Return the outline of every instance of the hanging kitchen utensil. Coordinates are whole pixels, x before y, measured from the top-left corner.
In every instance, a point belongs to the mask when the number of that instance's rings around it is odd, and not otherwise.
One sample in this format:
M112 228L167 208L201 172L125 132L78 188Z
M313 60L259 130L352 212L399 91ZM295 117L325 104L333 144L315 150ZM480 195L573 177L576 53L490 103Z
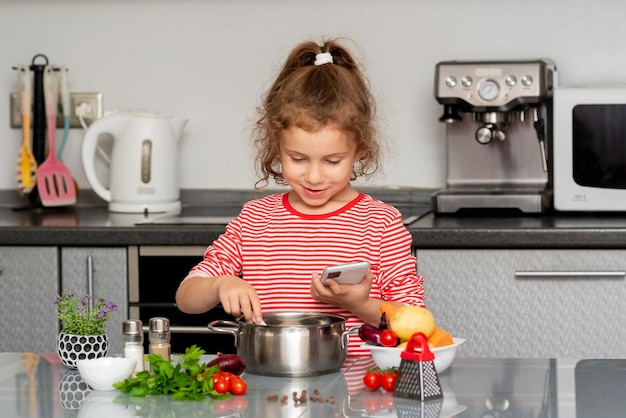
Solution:
M30 143L31 139L31 129L32 93L31 74L28 67L24 65L19 65L17 69L18 73L18 80L20 95L20 105L22 124L22 142L17 162L17 173L16 180L18 193L22 195L30 193L36 185L36 177L37 163L31 149Z
M407 344L406 348L401 354L401 361L395 388L393 394L394 397L418 399L422 401L428 401L441 398L443 397L443 393L434 363L434 356L428 346L427 336L419 332L412 335Z
M60 80L61 101L62 105L64 126L63 131L63 136L59 148L57 152L59 161L63 162L63 151L69 135L70 123L70 113L71 115L70 107L71 103L69 85L67 74L69 70L64 66L59 66ZM78 196L79 190L76 179L72 177L77 196Z
M64 206L76 203L76 192L72 176L68 168L57 159L55 147L56 111L58 100L59 83L53 67L49 64L44 71L44 94L48 135L48 145L49 153L47 158L39 168L37 175L37 185L42 204L45 206Z
M43 163L46 157L46 123L43 79L45 69L48 64L48 58L43 54L36 54L32 59L31 64L29 68L33 75L32 125L32 152L38 165ZM29 205L33 208L39 208L43 207L38 189L38 186L35 186L31 193L28 194Z
M61 102L62 102L63 118L64 124L63 135L58 151L58 157L59 161L63 162L63 153L65 145L69 135L70 121L70 98L69 85L67 75L68 69L64 65L59 67L60 80Z

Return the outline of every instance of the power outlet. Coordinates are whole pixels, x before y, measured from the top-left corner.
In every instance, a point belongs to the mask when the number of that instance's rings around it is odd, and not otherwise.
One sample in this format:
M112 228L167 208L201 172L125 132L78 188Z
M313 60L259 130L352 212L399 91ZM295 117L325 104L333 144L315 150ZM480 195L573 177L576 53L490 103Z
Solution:
M101 92L87 92L85 93L70 93L70 128L83 128L78 117L76 115L76 111L79 107L85 112L83 118L88 127L94 121L102 117L103 111L103 101ZM15 92L10 94L10 116L11 128L20 128L22 127L19 93ZM62 103L60 100L57 107L57 128L64 128L64 120Z

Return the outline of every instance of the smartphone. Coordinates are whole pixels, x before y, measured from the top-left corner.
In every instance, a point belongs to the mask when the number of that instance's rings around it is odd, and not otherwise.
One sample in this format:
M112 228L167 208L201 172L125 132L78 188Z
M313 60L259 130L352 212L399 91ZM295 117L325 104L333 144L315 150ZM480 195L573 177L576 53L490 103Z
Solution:
M331 279L340 284L358 284L364 279L370 266L369 261L365 261L361 262L356 262L326 267L323 271L321 278L321 282L326 286L326 278Z

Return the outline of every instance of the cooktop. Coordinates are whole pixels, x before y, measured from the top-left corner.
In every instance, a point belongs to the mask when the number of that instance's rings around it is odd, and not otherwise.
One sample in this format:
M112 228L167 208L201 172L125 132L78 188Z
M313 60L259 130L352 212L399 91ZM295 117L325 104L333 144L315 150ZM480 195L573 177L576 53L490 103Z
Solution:
M147 225L170 225L174 226L193 225L225 225L235 218L241 209L240 205L205 205L200 206L193 206L183 207L180 214L176 214L166 213L153 215L148 218L136 222L136 226ZM429 205L411 203L409 204L393 204L403 214L403 223L407 225L416 221L432 211Z

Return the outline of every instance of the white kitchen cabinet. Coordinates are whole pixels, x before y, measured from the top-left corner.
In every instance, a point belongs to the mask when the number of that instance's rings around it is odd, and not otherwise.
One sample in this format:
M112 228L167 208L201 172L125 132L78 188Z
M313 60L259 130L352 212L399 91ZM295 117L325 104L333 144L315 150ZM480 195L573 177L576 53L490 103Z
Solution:
M59 267L56 247L6 247L0 247L0 352L55 352L58 332L58 324L54 302L59 288Z
M128 318L128 272L127 247L100 248L92 247L62 247L61 252L61 266L62 276L61 289L74 292L80 296L88 294L91 286L94 302L101 296L117 304L117 310L110 315L106 330L109 341L109 354L119 354L123 353L122 332L122 322Z
M416 253L418 260L418 272L425 277L425 304L432 311L438 324L454 336L468 339L457 354L464 357L500 357L615 358L626 357L626 250L455 250L419 249Z

